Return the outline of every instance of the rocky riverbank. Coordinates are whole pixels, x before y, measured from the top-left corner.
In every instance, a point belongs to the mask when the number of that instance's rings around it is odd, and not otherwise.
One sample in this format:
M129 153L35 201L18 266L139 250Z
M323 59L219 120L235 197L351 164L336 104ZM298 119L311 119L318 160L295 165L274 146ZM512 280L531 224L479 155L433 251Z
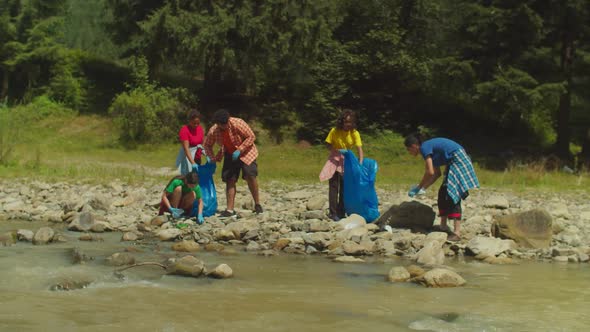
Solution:
M445 261L459 257L470 257L494 264L517 263L520 259L576 263L587 263L590 259L590 205L587 194L553 194L535 193L519 194L482 189L473 192L463 205L464 215L461 242L447 242L447 234L437 226L435 191L414 200L408 198L405 192L378 190L382 217L377 222L366 224L362 217L353 215L338 222L332 222L326 217L327 201L327 187L321 184L292 187L277 183L266 184L261 195L265 213L258 215L252 213L253 203L245 185L238 186L237 202L239 218L220 219L216 216L208 217L204 225L198 225L192 220L182 220L182 227L166 216L156 217L162 187L159 183L133 186L118 182L101 185L63 183L28 182L17 180L3 180L0 191L0 222L19 220L47 221L54 226L37 230L20 229L14 234L0 234L0 242L7 246L16 241L29 241L36 245L60 241L95 240L101 238L99 233L113 231L122 232L121 241L176 241L172 249L181 252L239 250L265 255L289 254L308 255L325 255L339 262L361 262L368 257L401 257L422 266L434 267L443 265ZM82 232L77 240L66 237L59 230L65 229ZM389 280L399 280L409 271L391 271ZM225 194L218 187L218 201L222 209L225 205Z

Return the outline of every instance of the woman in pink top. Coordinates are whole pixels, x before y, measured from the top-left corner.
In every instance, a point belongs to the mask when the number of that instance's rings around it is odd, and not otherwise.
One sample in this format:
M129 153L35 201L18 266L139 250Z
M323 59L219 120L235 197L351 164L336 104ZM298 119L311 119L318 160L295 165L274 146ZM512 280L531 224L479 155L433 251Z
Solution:
M204 138L204 131L200 123L200 112L193 108L188 115L188 124L182 127L179 132L179 139L181 146L176 161L176 165L180 170L181 175L185 175L194 169L196 170L201 163L201 157L203 148L202 145Z

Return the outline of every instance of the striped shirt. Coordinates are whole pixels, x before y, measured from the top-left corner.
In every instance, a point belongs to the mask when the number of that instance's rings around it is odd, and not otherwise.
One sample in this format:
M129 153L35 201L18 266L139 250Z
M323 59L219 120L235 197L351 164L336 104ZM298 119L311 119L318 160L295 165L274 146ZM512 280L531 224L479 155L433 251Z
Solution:
M249 165L254 161L255 161L258 155L258 151L254 142L256 137L248 124L242 119L234 117L230 117L227 124L227 128L230 140L236 148L241 151L240 159L244 164ZM209 129L203 145L207 156L209 156L212 161L221 161L225 153L223 134L223 130L216 124ZM216 142L221 148L216 155L213 154L213 147Z

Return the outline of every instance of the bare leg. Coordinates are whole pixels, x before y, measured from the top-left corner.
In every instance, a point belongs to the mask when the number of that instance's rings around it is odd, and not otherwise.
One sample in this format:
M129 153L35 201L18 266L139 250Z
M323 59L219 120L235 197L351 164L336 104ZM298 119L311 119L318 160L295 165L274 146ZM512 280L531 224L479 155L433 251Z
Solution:
M226 184L226 196L227 208L225 208L229 211L234 211L234 207L236 192L236 180L234 179L229 179Z
M181 199L180 207L190 214L192 210L194 201L196 198L196 194L192 191L182 196L182 201Z
M259 199L259 190L257 180L257 178L252 176L247 176L246 179L248 186L254 200L255 204L260 204Z
M445 216L441 216L441 220L440 223L441 229L445 230L448 226L447 225L447 217Z
M182 195L182 188L181 186L177 186L174 190L168 197L171 207L177 208L179 205Z
M460 236L460 224L461 220L459 219L455 219L454 222L454 233L458 236Z

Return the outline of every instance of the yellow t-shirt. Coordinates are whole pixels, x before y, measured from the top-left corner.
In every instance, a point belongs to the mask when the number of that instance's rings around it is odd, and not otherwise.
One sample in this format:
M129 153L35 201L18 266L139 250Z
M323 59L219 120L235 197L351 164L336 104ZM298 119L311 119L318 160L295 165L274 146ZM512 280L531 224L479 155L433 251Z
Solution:
M332 128L327 137L325 142L331 145L336 149L350 149L353 147L363 146L359 132L355 129L347 131L335 128Z

